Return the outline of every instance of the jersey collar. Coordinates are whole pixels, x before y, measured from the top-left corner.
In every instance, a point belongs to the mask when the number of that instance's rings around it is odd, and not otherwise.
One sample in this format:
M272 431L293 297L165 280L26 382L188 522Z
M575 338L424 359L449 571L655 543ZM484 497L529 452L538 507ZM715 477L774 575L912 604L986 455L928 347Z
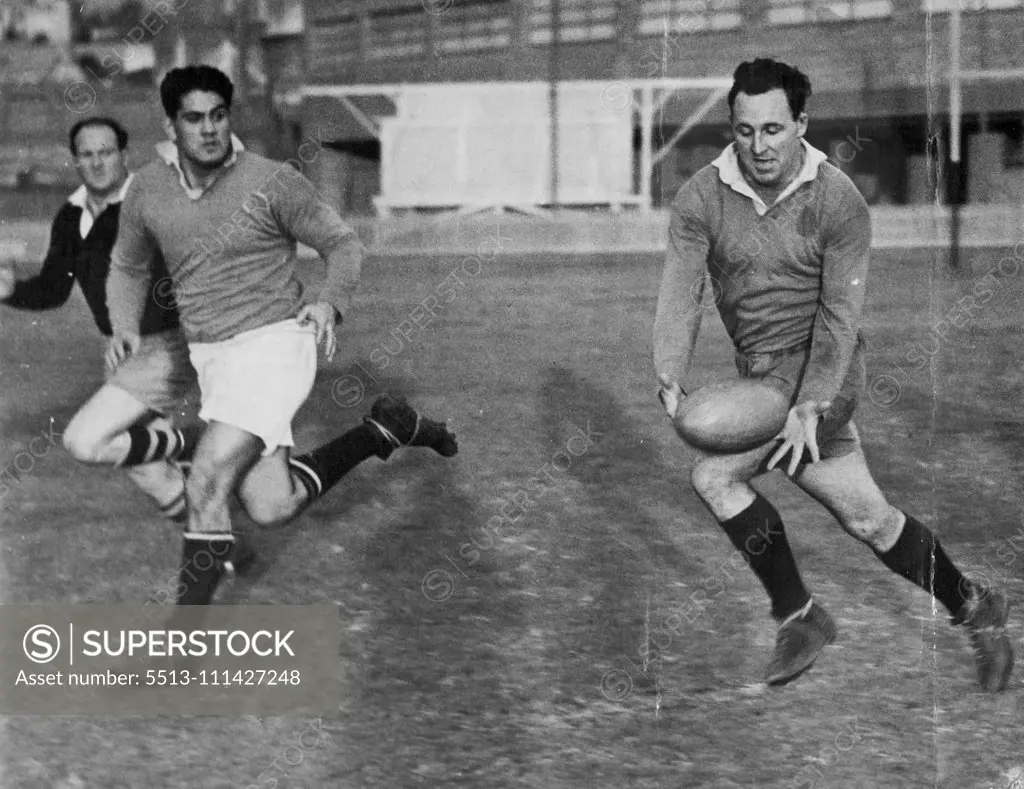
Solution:
M93 226L95 219L88 206L88 193L86 188L83 184L68 197L68 203L81 209L81 214L79 224L79 231L81 238L85 238ZM134 176L133 172L129 173L121 188L115 196L108 200L107 205L119 204L123 201Z
M201 197L205 190L199 187L190 187L180 165L179 154L176 144L166 139L155 146L158 156L168 165L174 168L178 175L180 184L190 199L197 200ZM225 169L234 165L238 158L238 154L245 149L244 143L232 132L231 137L232 151L224 165Z
M718 170L721 181L735 191L751 199L759 216L765 215L772 206L768 206L756 192L749 185L742 173L734 143L730 143L712 163ZM792 194L803 184L813 180L817 175L821 163L827 160L827 155L801 139L801 143L805 153L803 167L794 179L779 196L773 205L777 204Z

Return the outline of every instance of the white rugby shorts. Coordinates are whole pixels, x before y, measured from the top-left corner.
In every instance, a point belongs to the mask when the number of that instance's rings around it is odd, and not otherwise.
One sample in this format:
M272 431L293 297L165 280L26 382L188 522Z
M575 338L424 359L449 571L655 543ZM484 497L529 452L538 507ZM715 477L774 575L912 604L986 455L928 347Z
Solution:
M209 343L189 343L190 357L198 376L201 399L200 418L206 422L217 421L236 427L260 438L265 445L263 456L270 455L280 446L294 446L291 424L294 417L311 392L317 369L317 350L313 323L300 325L294 318L245 332L227 340Z

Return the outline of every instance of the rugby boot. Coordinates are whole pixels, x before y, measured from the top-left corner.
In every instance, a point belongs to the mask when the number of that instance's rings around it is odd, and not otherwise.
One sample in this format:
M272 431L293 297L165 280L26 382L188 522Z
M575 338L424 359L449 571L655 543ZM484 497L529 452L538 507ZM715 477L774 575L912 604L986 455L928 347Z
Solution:
M179 605L209 605L218 587L225 578L248 576L254 571L258 555L250 543L250 538L240 533L235 533L233 542L223 559L214 556L212 550L202 558L195 559L193 570L202 569L201 573L183 569ZM203 566L212 562L209 568ZM224 549L218 549L218 554Z
M179 573L178 605L210 605L221 581L227 572L226 564L230 559L234 541L231 536L208 538L189 538L187 535L183 543L182 563Z
M377 428L384 437L378 456L384 461L399 447L428 447L444 457L451 457L457 454L458 448L455 435L447 430L446 424L420 416L416 410L412 408L404 398L396 398L385 394L379 397L372 406L370 416L364 417L364 422Z
M1004 690L1008 685L1014 663L1014 657L1011 642L1006 632L1006 625L1009 609L1009 602L1001 592L974 583L970 597L953 619L955 625L963 625L967 628L974 653L979 683L984 691L995 692Z
M235 532L235 540L231 552L224 563L224 572L240 577L245 577L253 571L257 558L257 553L247 536L239 532Z
M837 633L836 625L830 615L812 599L805 607L787 617L779 624L774 652L765 672L765 681L770 685L783 685L797 678L811 667L824 647L835 640Z

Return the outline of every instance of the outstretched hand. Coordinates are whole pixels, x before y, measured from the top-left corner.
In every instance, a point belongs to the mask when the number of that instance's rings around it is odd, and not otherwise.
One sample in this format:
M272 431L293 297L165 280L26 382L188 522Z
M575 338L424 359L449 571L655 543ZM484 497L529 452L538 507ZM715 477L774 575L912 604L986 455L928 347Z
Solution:
M809 451L812 463L821 460L816 433L819 418L831 407L831 402L806 401L790 409L785 426L776 439L782 442L767 464L767 469L772 470L788 453L792 453L787 471L790 476L794 474L802 461L805 449Z
M313 323L316 333L316 341L318 346L323 345L325 360L331 361L336 351L337 341L335 331L336 326L335 317L335 308L327 302L315 302L304 306L300 309L296 317L297 322L301 325Z

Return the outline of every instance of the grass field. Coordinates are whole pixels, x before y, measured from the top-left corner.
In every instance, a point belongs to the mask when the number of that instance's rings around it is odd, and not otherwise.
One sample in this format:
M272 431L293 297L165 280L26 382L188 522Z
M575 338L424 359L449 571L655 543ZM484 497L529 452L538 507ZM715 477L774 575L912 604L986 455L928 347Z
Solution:
M800 682L771 692L756 684L775 637L763 592L750 573L729 563L732 549L688 486L689 453L671 433L654 396L649 340L659 269L656 257L551 257L470 262L449 258L371 260L337 361L321 369L314 395L298 417L296 436L302 449L355 424L377 392L399 392L455 426L462 452L450 462L420 450L365 464L292 526L257 537L266 564L256 579L234 581L219 597L221 603L335 603L341 620L341 707L330 719L10 717L3 728L3 786L21 789L239 787L294 789L369 787L941 787L951 789L1009 788L1023 764L1020 678L998 697L978 693L968 644L921 592L887 572L868 550L844 535L828 515L776 473L757 483L783 511L806 581L840 625L839 639ZM1022 584L1020 495L1024 434L1020 413L1023 283L1011 258L986 279L1002 252L968 252L971 273L951 274L933 253L875 253L867 313L870 387L856 418L877 478L892 500L934 528L955 560L1021 598ZM180 540L118 472L80 467L58 448L38 460L3 497L4 602L142 602L175 577ZM47 315L1 311L4 464L52 424L58 432L100 382L98 338L79 296L67 309ZM708 313L696 372L708 379L730 374L731 352L716 315ZM410 313L446 280L456 296L430 325L409 327ZM271 770L312 725L325 735L284 775ZM484 526L512 500L525 504L491 536ZM687 599L714 582L713 602L695 614ZM644 661L642 644L658 644Z

